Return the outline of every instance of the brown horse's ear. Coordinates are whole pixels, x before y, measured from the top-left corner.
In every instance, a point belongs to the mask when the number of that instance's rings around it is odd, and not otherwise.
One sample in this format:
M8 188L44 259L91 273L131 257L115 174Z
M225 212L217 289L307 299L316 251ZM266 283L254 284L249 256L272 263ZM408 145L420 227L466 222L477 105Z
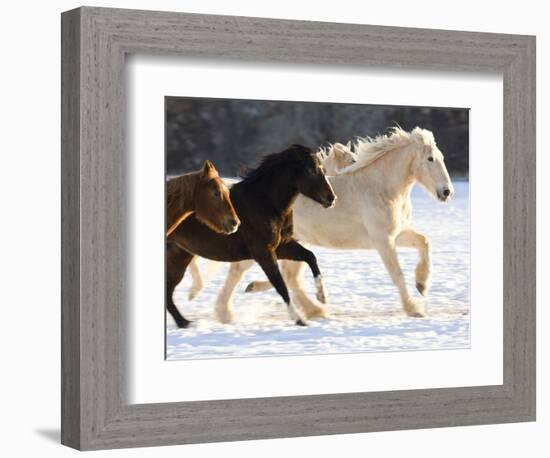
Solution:
M201 173L201 177L206 179L210 179L218 176L218 173L216 169L212 163L208 160L206 160L202 168Z

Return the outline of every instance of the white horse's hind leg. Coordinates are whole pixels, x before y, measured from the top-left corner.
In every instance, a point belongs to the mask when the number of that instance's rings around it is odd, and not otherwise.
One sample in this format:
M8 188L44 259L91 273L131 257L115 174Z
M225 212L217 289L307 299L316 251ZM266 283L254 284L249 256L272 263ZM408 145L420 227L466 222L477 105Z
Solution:
M392 280L399 290L403 308L407 315L413 317L424 317L425 313L423 305L413 300L407 289L403 273L400 266L395 248L395 244L388 240L377 242L375 245Z
M261 292L266 291L272 288L272 284L268 281L263 281L257 280L259 281L253 281L249 283L245 289L245 292Z
M323 318L328 316L328 312L325 308L308 297L303 287L303 275L305 263L301 262L287 260L283 260L281 263L281 272L289 290L290 290L293 301L303 310L307 318Z
M396 244L399 246L416 248L419 252L420 258L415 271L416 285L418 291L423 295L427 295L430 286L431 266L431 247L429 239L424 235L411 228L408 228L400 233L396 240Z
M274 286L268 281L252 281L246 286L245 292L261 292L270 290ZM328 295L325 288L324 283L321 276L314 279L316 290L316 296L319 301L325 305L328 301ZM284 266L284 262L288 262L290 263L294 262L297 264L303 264L302 261L290 261L286 260L282 261ZM300 272L304 271L300 268Z
M233 319L233 314L232 299L234 291L237 285L242 278L245 272L254 264L254 260L245 260L247 261L236 262L231 264L224 284L218 294L215 301L215 315L218 320L223 323L230 323Z
M192 281L191 287L188 295L188 299L192 300L197 297L204 287L204 282L199 268L197 264L197 256L195 256L189 265L188 270L190 273Z

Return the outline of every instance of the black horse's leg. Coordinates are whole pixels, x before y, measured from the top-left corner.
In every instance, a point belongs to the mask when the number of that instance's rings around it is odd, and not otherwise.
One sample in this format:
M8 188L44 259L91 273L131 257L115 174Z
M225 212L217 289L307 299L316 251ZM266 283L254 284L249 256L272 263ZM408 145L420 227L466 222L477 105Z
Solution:
M171 315L179 328L185 328L189 326L190 321L183 317L178 310L173 301L173 294L176 287L182 279L185 273L187 267L193 258L193 255L181 248L178 244L171 240L167 240L166 245L166 306L168 311Z
M278 267L277 260L274 253L270 252L266 252L254 257L255 260L260 266L265 273L269 280L283 300L287 306L287 308L290 318L299 326L306 326L305 320L297 310L292 302L291 302L288 290Z
M282 244L277 248L276 253L278 259L286 259L296 261L302 261L307 263L311 270L314 277L319 277L321 274L316 258L313 252L304 247L296 241L294 240Z
M295 240L290 241L282 244L277 248L276 253L278 259L286 259L296 261L302 261L308 264L312 272L314 279L317 291L316 295L318 300L323 303L327 303L327 296L320 270L318 266L316 257L313 252L304 247Z

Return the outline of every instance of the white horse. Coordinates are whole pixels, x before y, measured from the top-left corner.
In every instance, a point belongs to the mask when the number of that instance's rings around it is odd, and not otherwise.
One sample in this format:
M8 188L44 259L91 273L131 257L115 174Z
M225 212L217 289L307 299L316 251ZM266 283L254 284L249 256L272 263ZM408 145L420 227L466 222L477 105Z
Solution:
M337 175L339 171L351 165L357 161L357 155L351 150L351 142L349 142L345 145L340 143L331 144L327 147L321 147L318 152L322 162L326 175L331 176Z
M321 147L318 151L318 155L320 156L326 175L333 175L337 174L339 170L352 164L357 160L356 154L351 151L351 141L345 145L338 143L331 144L327 147ZM197 297L204 287L204 281L197 263L198 256L195 256L188 267L192 279L191 286L188 296L190 301ZM228 179L224 179L225 183L230 187L236 181ZM271 288L271 283L266 281L265 289ZM284 263L280 267L284 269Z
M396 252L396 246L417 248L420 258L416 268L416 287L421 294L426 295L430 286L431 264L431 251L429 239L411 226L412 212L410 193L416 181L430 194L440 201L445 203L452 195L454 190L441 153L431 132L417 127L410 132L394 127L391 134L374 138L358 139L354 146L357 157L356 162L340 171L339 175L328 178L338 198L335 208L321 211L307 198L299 197L294 206L294 235L300 241L311 244L335 249L376 249L399 292L403 309L409 316L418 317L425 316L423 305L412 298L408 291ZM296 303L300 305L307 317L326 316L326 308L307 297L301 284L299 263L288 263L284 261L283 275ZM215 309L217 317L224 323L232 320L231 298L235 287L252 263L245 261L232 264L226 281L216 300ZM246 290L251 291L265 289L265 283L253 283ZM322 285L318 285L317 298L322 302L327 302Z

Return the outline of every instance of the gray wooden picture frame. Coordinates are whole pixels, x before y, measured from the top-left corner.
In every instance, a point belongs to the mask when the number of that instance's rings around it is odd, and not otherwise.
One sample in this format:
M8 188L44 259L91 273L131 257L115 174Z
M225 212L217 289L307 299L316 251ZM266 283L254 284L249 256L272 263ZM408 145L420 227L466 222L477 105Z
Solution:
M62 428L62 443L81 450L288 437L525 421L535 420L535 37L527 36L327 23L85 7L62 13ZM504 95L504 216L503 385L468 387L151 404L129 404L126 399L126 335L125 308L127 304L126 226L125 55L137 53L301 63L396 67L433 70L495 72L503 75Z

